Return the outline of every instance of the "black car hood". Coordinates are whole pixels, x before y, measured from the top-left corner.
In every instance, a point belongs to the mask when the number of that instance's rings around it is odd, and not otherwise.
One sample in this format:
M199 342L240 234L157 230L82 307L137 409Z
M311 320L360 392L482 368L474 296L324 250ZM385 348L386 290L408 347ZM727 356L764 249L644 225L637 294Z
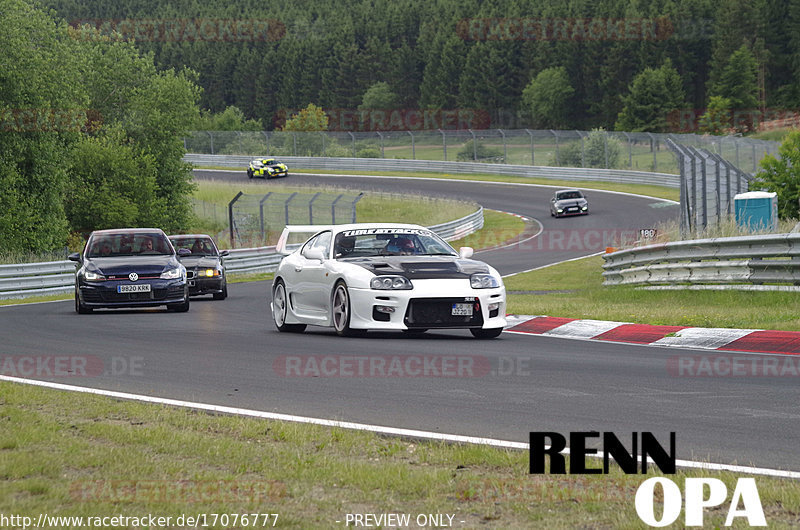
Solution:
M167 270L176 268L179 264L174 255L138 255L136 256L104 257L90 258L85 260L85 265L88 270L95 271L105 276L127 276L130 272L135 272L140 276L156 276Z
M188 269L199 268L214 268L218 266L220 262L219 258L215 256L190 256L179 257L180 262Z
M456 256L380 256L378 257L345 258L338 261L360 265L376 275L399 275L411 279L436 279L467 278L474 273L490 273L487 265L478 261L467 259L462 259Z

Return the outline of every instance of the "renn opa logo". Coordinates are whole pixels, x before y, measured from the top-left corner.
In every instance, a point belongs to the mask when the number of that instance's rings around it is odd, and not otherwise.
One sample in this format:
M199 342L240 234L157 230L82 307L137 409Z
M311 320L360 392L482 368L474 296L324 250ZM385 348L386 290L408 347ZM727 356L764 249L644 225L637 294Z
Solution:
M651 432L631 433L630 451L613 432L570 432L568 450L566 437L556 432L530 432L530 474L609 474L611 459L627 474L646 474L651 461L664 474L674 474L676 469L675 432L670 433L668 451ZM702 526L705 509L719 507L728 499L728 488L721 480L713 478L686 478L684 482L685 498L680 488L672 479L664 477L653 477L644 481L639 487L635 496L635 512L644 523L654 527L663 527L676 523L684 507L684 526ZM731 526L736 518L743 518L751 526L767 526L760 498L754 478L739 478L732 494L724 526ZM598 448L589 447L587 442L603 437L602 467L588 466L586 456L600 457ZM658 518L656 506L656 490L659 486L662 493L663 507ZM569 469L564 455L568 452L570 456ZM545 465L549 456L549 471Z

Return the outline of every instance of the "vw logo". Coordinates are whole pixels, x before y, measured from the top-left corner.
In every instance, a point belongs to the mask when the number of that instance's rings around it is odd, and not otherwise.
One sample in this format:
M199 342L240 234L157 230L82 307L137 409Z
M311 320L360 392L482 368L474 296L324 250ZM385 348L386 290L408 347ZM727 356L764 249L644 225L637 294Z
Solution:
M137 281L139 277L137 273L133 272L128 275L129 280L133 282Z

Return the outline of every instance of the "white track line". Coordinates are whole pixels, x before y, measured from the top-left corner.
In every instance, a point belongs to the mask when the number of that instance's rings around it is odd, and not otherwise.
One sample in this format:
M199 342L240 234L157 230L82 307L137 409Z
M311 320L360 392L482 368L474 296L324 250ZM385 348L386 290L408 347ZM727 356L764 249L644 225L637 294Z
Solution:
M483 445L499 448L523 450L529 450L529 443L433 432L323 419L207 404L90 388L0 375L0 380L9 382L109 397L211 412L281 421L285 421L372 432L386 435L460 443ZM755 467L710 463L685 460L676 460L676 465L680 467L759 475L781 478L800 479L800 472ZM602 453L587 456L595 458L604 458ZM568 448L562 453L569 454Z

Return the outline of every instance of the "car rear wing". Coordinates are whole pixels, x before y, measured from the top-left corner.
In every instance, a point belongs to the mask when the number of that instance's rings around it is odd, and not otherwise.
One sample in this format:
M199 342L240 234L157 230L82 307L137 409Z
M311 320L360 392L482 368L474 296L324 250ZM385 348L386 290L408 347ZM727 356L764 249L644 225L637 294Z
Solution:
M283 230L276 246L276 252L285 255L291 254L300 244L290 241L290 237L294 234L309 234L303 240L303 242L320 232L333 229L334 225L287 225Z

